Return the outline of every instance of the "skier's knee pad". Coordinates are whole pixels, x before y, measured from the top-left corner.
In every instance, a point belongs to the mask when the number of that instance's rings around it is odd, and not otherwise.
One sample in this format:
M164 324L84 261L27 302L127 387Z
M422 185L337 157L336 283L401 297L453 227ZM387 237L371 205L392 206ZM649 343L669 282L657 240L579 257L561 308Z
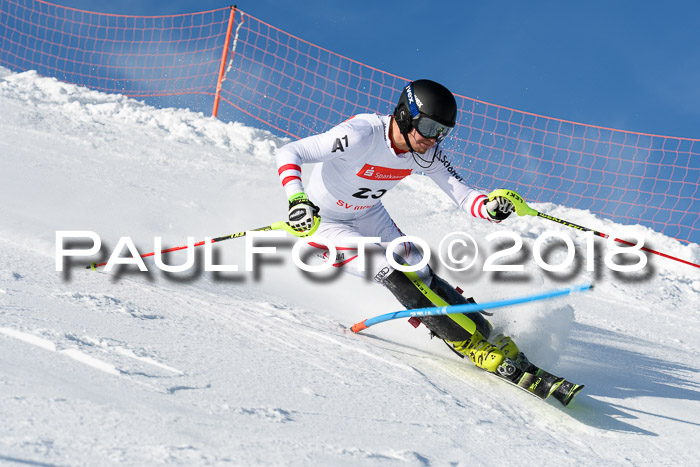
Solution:
M446 301L450 305L472 304L476 302L471 298L466 298L453 287L443 279L433 273L433 279L430 288ZM464 315L474 323L477 331L479 331L484 338L488 339L491 331L491 326L481 313L470 313ZM457 337L465 336L464 332L466 332L466 339L471 338L471 333L465 330L461 332L456 329L451 334L459 333ZM443 318L448 320L462 329L464 329L447 316L438 316L430 318ZM444 339L451 340L465 340L463 339L447 339L441 335Z
M419 290L403 272L394 269L382 282L384 285L406 309L424 308L434 306L430 300Z
M384 279L383 283L406 309L422 308L435 306L411 281L402 271L394 270ZM441 338L450 341L461 341L470 339L473 334L446 315L421 317L421 321L434 333ZM463 296L445 281L431 271L432 277L429 287L450 305L456 305L470 303L474 303L473 299L468 299ZM487 320L480 313L470 313L465 316L474 323L476 328L484 337L488 338L491 328Z

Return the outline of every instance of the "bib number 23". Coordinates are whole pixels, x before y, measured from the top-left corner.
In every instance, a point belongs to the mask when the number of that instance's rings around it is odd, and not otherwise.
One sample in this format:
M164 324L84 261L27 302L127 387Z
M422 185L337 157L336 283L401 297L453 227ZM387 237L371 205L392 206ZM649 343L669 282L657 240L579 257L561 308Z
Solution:
M381 189L376 191L372 191L372 189L368 188L360 188L357 192L352 195L353 197L363 199L367 199L371 197L373 199L378 199L384 195L388 191L385 189Z

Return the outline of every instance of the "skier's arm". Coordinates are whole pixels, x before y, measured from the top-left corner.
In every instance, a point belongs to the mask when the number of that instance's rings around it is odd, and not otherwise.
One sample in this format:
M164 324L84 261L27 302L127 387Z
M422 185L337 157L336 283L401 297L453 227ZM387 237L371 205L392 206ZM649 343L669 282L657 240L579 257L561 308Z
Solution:
M301 176L301 165L305 162L313 162L321 158L318 139L321 135L317 135L285 145L277 153L276 158L279 176L289 201L288 222L291 227L300 230L308 230L314 224L314 218L319 212L318 207L309 200L304 191Z
M301 177L301 166L306 163L315 163L327 161L340 157L351 158L353 154L362 155L362 146L369 142L367 137L371 132L371 124L362 118L352 118L324 133L312 136L286 144L277 151L276 158L278 173L288 199L299 193L305 193Z
M289 143L284 146L277 151L276 156L277 167L280 180L287 196L289 198L299 193L304 193L303 183L301 177L301 167L303 163L308 163L319 162L322 158L320 139L322 139L322 135L315 135L304 139Z
M483 219L497 223L506 218L512 211L512 205L507 199L499 197L489 202L488 196L482 192L466 185L461 177L453 170L449 161L442 155L438 154L432 166L426 172L455 203L465 212L473 217ZM505 203L500 201L505 199Z
M279 177L289 201L289 210L288 215L289 225L298 230L307 230L314 224L314 217L319 214L319 208L306 196L301 177L301 164L324 162L343 157L347 159L361 156L371 138L367 138L372 132L371 124L362 118L352 118L322 134L312 136L287 144L278 150L276 159Z

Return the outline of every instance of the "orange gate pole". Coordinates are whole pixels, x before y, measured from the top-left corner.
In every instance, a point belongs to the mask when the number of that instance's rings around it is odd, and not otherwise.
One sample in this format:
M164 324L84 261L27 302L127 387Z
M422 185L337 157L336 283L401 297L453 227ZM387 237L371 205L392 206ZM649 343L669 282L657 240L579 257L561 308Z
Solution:
M223 79L226 67L226 62L231 35L234 22L236 6L234 5L230 7L230 13L225 42L223 50L217 84L213 109L212 117L217 118L220 96Z

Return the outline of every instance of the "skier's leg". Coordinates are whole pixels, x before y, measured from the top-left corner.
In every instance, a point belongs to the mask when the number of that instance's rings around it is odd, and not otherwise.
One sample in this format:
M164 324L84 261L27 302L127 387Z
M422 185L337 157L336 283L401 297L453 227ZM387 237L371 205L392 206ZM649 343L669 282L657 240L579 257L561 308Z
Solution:
M481 314L475 313L461 314L460 322L455 320L455 315L422 317L421 321L436 335L452 346L456 351L465 355L480 368L495 373L504 360L503 351L498 347L489 343L484 336L490 333L490 324ZM443 305L434 303L401 271L395 270L384 278L383 284L388 288L401 304L408 309ZM430 289L451 306L471 302L460 294L440 277L433 274Z
M380 238L379 246L386 248L393 240L404 236L380 203L357 219L332 221L326 217L316 234L331 239L339 250L337 258L325 258L344 271L355 275L372 277L376 281L386 286L403 306L409 309L470 303L469 299L465 298L443 279L435 275L428 265L412 273L410 279L407 274L393 268L385 257L377 260L369 271L361 272L357 266L356 249L343 245L343 238L363 236ZM501 350L486 340L490 333L490 324L480 313L446 316L422 317L422 322L436 335L444 340L459 352L467 356L478 366L492 372L503 362L503 355ZM416 265L422 261L423 257L419 249L409 241L397 246L393 252L394 260L400 264ZM326 250L321 247L320 254L328 255Z
M432 280L430 288L434 291L450 305L459 305L463 304L476 303L472 298L467 298L462 295L452 286L443 279L433 273ZM481 313L471 313L464 315L473 322L476 328L484 338L489 338L491 330L490 324ZM446 316L437 316L433 317L427 317L423 320L434 321L454 321ZM431 327L426 323L429 328Z

